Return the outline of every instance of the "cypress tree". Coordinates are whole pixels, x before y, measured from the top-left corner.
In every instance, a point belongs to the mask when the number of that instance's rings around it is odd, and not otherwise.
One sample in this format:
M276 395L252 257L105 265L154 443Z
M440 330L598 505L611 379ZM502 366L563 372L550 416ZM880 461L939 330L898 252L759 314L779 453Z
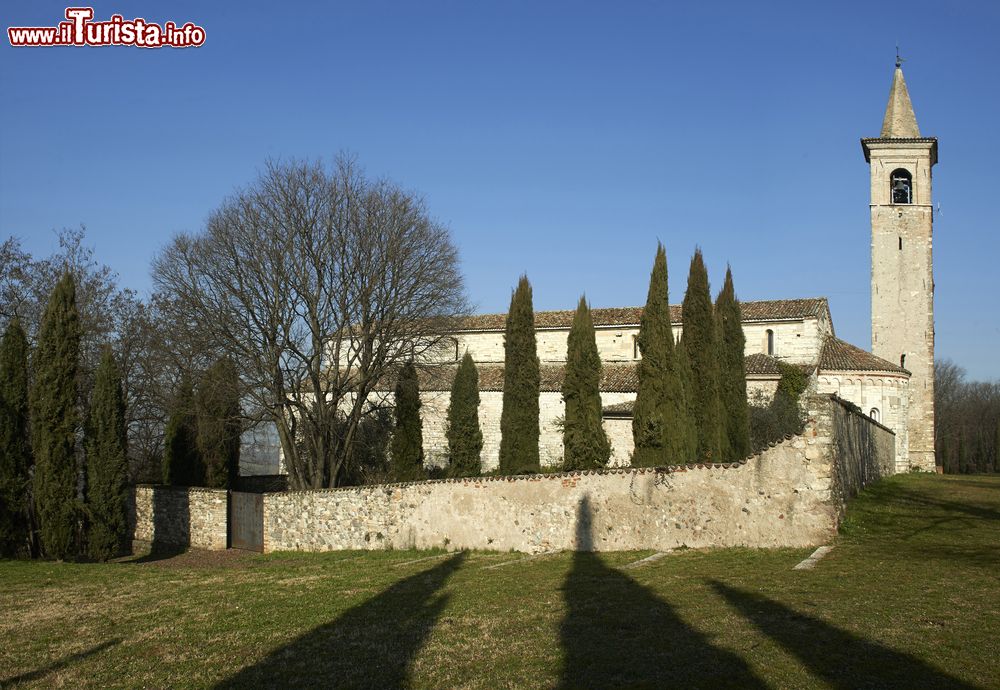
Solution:
M75 283L71 274L65 273L51 294L40 326L34 364L34 381L30 401L36 469L34 477L34 494L42 548L45 554L56 559L64 559L72 555L79 511L77 488L76 438L79 426L77 384L79 365L80 323L76 304Z
M499 469L502 474L515 474L536 473L540 471L539 447L539 405L540 367L537 355L532 300L532 288L526 276L522 276L513 294L506 322L505 337L505 362L503 395L501 419L501 441L499 455Z
M738 460L747 457L752 453L749 431L749 413L746 389L745 353L745 343L740 306L735 294L731 269L727 267L725 283L717 298L715 308L721 344L721 364L720 394L723 404L728 442L728 459Z
M635 448L632 459L632 466L654 466L668 464L683 463L692 458L693 425L687 400L687 394L674 341L669 304L666 254L662 244L658 245L651 276L647 300L640 322L638 341L641 357L638 367L638 389L633 415L633 433Z
M10 557L30 554L29 506L31 454L28 439L28 345L25 333L16 317L9 324L0 343L0 556Z
M197 423L197 446L204 468L204 485L213 488L231 488L235 483L239 473L240 439L241 430L238 375L231 361L225 356L213 364L205 374L198 388L195 400Z
M105 349L96 373L86 437L88 485L87 503L89 520L88 551L92 558L103 561L121 554L124 550L127 531L128 471L125 403L120 373L110 349Z
M452 386L447 415L447 439L450 458L449 475L453 477L467 477L478 476L481 472L481 453L483 445L483 436L479 424L478 411L480 400L477 368L470 354L466 352L459 365Z
M190 377L184 374L173 400L170 415L165 429L164 442L164 452L162 470L164 483L177 486L202 486L205 480L205 470L197 444L197 421L195 413L194 392Z
M591 313L585 297L581 297L568 338L567 359L562 394L565 405L565 418L563 431L564 453L563 467L566 471L592 469L606 466L610 455L610 445L603 427L601 399L599 389L601 373L601 361L598 353Z
M684 435L678 440L682 445L682 452L679 457L683 463L694 462L697 456L697 430L694 422L696 414L695 399L693 391L694 377L682 334L675 347L675 359L677 375L684 393L682 403L686 412L687 426L684 430Z
M691 261L686 292L683 304L683 321L684 341L693 376L692 387L697 435L697 460L703 462L718 462L722 460L722 437L725 432L721 418L720 388L719 384L720 376L718 356L717 329L709 288L708 276L700 249L697 249Z
M407 362L400 370L395 389L395 426L391 443L391 463L393 478L398 481L414 481L425 478L422 431L420 413L421 403L419 395L419 384L416 369L412 362Z

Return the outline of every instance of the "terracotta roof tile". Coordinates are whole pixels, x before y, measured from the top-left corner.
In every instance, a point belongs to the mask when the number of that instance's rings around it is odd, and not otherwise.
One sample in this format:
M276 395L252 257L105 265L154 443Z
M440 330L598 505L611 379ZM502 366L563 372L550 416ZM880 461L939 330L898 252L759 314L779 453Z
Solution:
M601 392L635 392L637 388L636 363L605 363L602 368L600 387ZM457 368L455 364L421 367L418 371L418 380L421 391L450 391ZM504 375L504 365L496 363L477 363L480 392L492 391L499 392L503 391ZM564 364L542 364L540 368L540 392L561 392L564 375ZM394 380L388 379L376 386L376 390L391 391L394 387Z
M747 375L775 375L780 376L781 371L778 365L778 360L771 356L761 353L755 353L745 357L745 367Z
M781 371L779 364L780 360L774 357L761 353L754 353L745 357L745 370L747 375L773 376L780 377ZM796 364L805 374L811 375L815 370L816 366L808 364Z
M611 392L632 393L638 391L637 362L610 362L603 364L600 385L600 392ZM450 391L457 368L456 363L421 367L418 371L419 386L422 391ZM504 380L504 365L500 363L477 363L480 392L502 392ZM561 392L564 375L564 364L541 364L540 369L540 391L545 392ZM751 375L771 375L780 376L777 360L764 354L751 354L745 358L746 374ZM378 386L377 390L387 391L393 389L394 381L389 380ZM815 368L804 364L803 369L810 373Z
M824 343L820 359L820 368L825 371L858 371L889 372L910 375L909 371L891 362L835 337L829 336Z
M634 405L634 401L626 401L602 407L602 416L609 417L632 417Z
M805 318L818 316L826 307L826 298L809 298L807 299L749 301L740 303L743 321L761 321ZM615 308L595 308L590 311L595 326L615 326L638 325L643 311L643 307L619 307ZM456 331L501 331L505 329L506 314L493 314L473 315L460 320ZM563 310L561 311L539 311L534 314L536 328L569 328L572 324L575 310ZM673 323L682 323L682 309L680 305L671 305L671 318Z

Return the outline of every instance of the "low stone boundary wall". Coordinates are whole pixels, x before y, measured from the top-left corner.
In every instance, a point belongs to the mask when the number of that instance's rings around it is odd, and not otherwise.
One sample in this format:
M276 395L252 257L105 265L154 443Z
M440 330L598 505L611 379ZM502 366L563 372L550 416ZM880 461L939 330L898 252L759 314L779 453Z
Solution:
M161 547L170 548L191 547L220 550L227 548L228 534L228 494L227 490L176 487L153 485L137 485L132 503L133 551L138 552Z
M843 513L847 501L857 495L864 486L894 473L896 469L895 454L895 434L888 428L870 418L854 405L832 395L832 404L818 405L813 415L830 414L829 424L832 428L832 454L834 465L833 499Z
M865 485L893 472L895 447L893 433L835 397L813 396L807 400L808 420L802 434L787 439L742 462L675 466L667 468L615 468L595 471L510 477L483 477L313 491L263 494L263 551L428 548L510 550L532 553L554 550L663 550L680 547L806 547L827 543L837 528L847 501ZM145 485L136 487L133 513L134 539L137 544L225 549L227 545L227 491Z
M628 468L515 477L488 477L264 495L264 551L446 547L537 552L568 549L611 550L665 549L681 547L804 547L826 543L836 530L846 502L863 485L884 475L883 468L891 468L895 451L891 432L826 395L808 399L809 419L803 432L739 463L680 466L656 469Z

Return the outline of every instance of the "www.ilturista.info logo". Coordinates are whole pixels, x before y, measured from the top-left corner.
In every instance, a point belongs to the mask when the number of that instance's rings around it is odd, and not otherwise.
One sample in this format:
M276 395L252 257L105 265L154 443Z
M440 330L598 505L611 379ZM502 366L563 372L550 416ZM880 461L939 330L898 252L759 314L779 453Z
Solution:
M94 12L92 7L70 7L65 10L66 20L53 27L11 27L7 29L10 44L15 47L78 46L132 46L148 48L172 47L176 48L197 47L205 43L206 33L204 28L189 22L179 26L174 22L168 21L161 25L148 22L141 17L126 21L122 15L113 14L108 21L93 22Z

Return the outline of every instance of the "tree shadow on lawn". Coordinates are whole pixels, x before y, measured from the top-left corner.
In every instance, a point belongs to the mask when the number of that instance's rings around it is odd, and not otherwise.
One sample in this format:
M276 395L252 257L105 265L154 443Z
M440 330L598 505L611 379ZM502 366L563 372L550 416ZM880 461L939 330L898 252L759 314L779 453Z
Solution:
M409 686L409 667L434 627L449 598L446 594L435 595L464 561L466 553L459 553L434 567L397 582L377 596L347 611L330 623L316 628L217 685L217 688L274 687L361 688L401 688Z
M863 638L818 619L798 612L778 602L758 594L738 590L717 581L710 581L710 585L735 608L762 632L778 643L833 688L852 689L861 687L884 688L936 688L971 689L976 687L934 668L917 658Z
M6 679L0 679L0 688L39 680L51 674L61 670L77 662L84 660L120 643L121 639L112 639L85 650L72 654L39 669Z
M565 656L560 688L612 688L631 687L668 688L719 687L766 688L766 684L756 676L745 661L732 652L713 645L709 636L687 625L670 606L648 589L622 573L605 565L592 549L590 504L585 496L577 510L577 547L570 572L563 587L568 612L559 630Z

